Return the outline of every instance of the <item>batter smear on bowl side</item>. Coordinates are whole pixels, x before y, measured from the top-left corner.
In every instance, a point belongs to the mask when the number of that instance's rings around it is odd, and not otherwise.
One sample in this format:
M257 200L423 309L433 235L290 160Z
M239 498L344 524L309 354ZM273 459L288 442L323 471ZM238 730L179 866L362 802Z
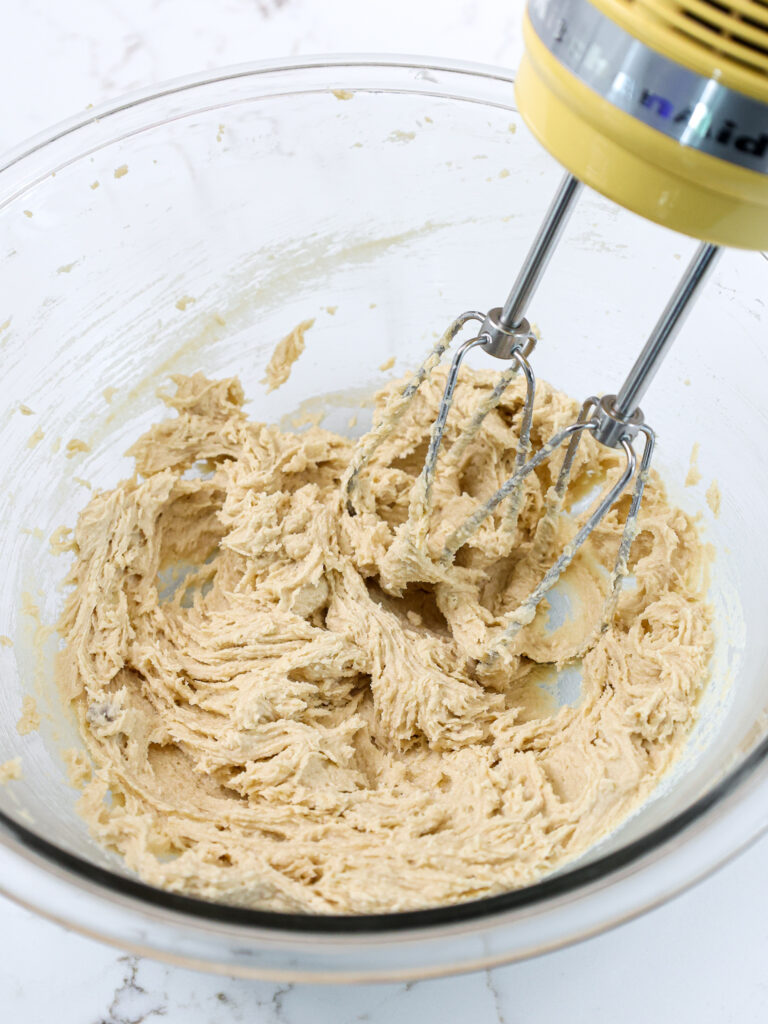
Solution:
M704 548L692 519L669 502L657 473L650 474L629 566L632 574L609 629L594 635L630 496L621 499L575 558L561 588L571 603L563 624L554 629L546 602L497 659L485 658L491 643L546 567L546 557L571 539L575 514L560 517L550 544L533 543L558 459L527 476L513 531L499 508L447 566L437 558L448 535L512 473L524 391L516 381L457 458L451 444L498 379L495 373L462 371L432 492L431 528L408 513L445 380L438 370L424 385L358 477L352 516L343 484L358 443L316 427L294 434L246 418L239 381L175 376L176 393L164 400L176 411L134 444L135 476L92 498L77 522L70 594L59 626L65 641L59 675L94 767L79 804L95 836L149 883L178 892L244 906L324 914L394 911L453 903L530 884L587 849L645 800L679 753L693 724L713 645ZM584 436L572 473L574 495L585 495L618 468L619 453ZM577 403L543 382L537 392L532 438L535 449L576 416ZM593 641L581 664L581 693L559 708L540 684L592 629ZM375 422L403 387L395 381L377 395Z

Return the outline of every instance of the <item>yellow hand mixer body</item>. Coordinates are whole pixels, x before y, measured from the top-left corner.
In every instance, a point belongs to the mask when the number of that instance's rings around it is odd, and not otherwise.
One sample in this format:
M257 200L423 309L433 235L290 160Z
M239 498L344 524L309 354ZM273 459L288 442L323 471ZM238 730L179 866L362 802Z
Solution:
M448 537L436 566L449 564L489 515L503 514L512 537L525 477L562 448L566 449L536 535L551 536L551 520L563 509L570 471L581 437L587 431L600 443L624 452L624 464L539 583L494 635L485 659L492 662L513 643L596 526L634 480L633 493L603 610L595 631L572 655L578 658L612 618L628 561L655 441L639 404L695 297L716 262L721 246L768 249L768 1L758 0L529 0L524 26L526 51L516 81L517 106L530 129L567 171L503 307L463 313L453 323L359 449L345 476L348 514L354 515L358 480L374 450L395 431L403 411L466 323L477 322L480 328L455 351L423 468L413 490L406 543L425 549L432 485L462 359L475 347L510 363L497 385L454 442L452 457L464 450L517 372L525 374L526 388L513 476ZM525 315L530 300L558 243L583 183L651 221L703 240L618 393L587 397L576 420L531 454L530 441L536 382L529 358L536 343ZM634 448L642 437L642 457Z
M531 0L524 20L525 52L517 77L516 96L522 117L550 153L580 180L626 208L677 231L721 245L752 249L768 249L768 2L760 0Z

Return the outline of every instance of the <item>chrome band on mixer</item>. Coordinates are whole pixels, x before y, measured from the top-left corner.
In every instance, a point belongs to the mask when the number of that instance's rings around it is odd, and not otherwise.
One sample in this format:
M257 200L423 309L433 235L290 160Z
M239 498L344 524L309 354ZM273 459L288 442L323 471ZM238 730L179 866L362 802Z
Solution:
M765 104L677 64L637 40L585 0L530 0L528 7L530 23L542 43L560 63L585 85L615 107L685 146L759 173L768 174L768 109Z

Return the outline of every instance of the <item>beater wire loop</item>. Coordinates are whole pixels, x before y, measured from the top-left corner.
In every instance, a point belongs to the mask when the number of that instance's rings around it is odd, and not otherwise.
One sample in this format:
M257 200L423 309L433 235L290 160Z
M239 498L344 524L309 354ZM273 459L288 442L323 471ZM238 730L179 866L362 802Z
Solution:
M466 311L455 319L411 378L397 397L385 409L381 420L358 444L357 449L346 470L341 482L342 493L346 495L346 508L349 515L354 516L357 512L352 499L361 473L379 446L391 436L404 413L423 383L439 363L443 355L463 326L473 320L482 324L485 318L484 314L476 311Z
M625 467L619 478L603 497L579 530L538 584L507 619L507 623L501 636L492 646L484 660L489 663L495 660L503 648L511 643L523 627L533 620L537 607L568 567L588 537L597 527L633 478L637 465L637 458L630 439L623 438L621 444L625 457ZM582 424L572 424L572 433L595 427L590 421ZM625 526L625 535L629 538L623 560L626 564L631 538L632 526L628 534ZM620 557L624 546L623 537L620 546ZM558 437L563 439L564 430ZM548 455L555 449L549 448Z
M574 434L586 430L593 430L595 425L591 422L575 423L568 426L555 435L518 469L507 480L492 496L460 525L447 539L440 560L446 564L452 562L457 552L476 532L482 524L510 494L515 493L526 477L557 450L563 442Z

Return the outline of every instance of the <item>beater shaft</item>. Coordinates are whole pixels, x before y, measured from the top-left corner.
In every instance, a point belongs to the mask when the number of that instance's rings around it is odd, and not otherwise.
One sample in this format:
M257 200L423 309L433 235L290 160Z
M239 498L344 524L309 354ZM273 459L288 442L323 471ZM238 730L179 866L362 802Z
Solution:
M483 321L479 334L484 339L483 348L486 353L501 359L509 359L515 349L523 346L532 332L525 314L528 304L541 280L574 207L582 186L573 175L566 174L563 179L534 240L503 307L497 307L490 310Z
M721 253L720 247L704 242L698 249L684 276L681 280L656 324L643 349L629 373L616 398L615 409L618 416L631 416L642 399L670 345L681 327L686 310Z
M567 174L563 179L502 309L500 319L501 325L508 330L516 329L525 315L529 303L549 262L574 207L582 185L572 174Z

